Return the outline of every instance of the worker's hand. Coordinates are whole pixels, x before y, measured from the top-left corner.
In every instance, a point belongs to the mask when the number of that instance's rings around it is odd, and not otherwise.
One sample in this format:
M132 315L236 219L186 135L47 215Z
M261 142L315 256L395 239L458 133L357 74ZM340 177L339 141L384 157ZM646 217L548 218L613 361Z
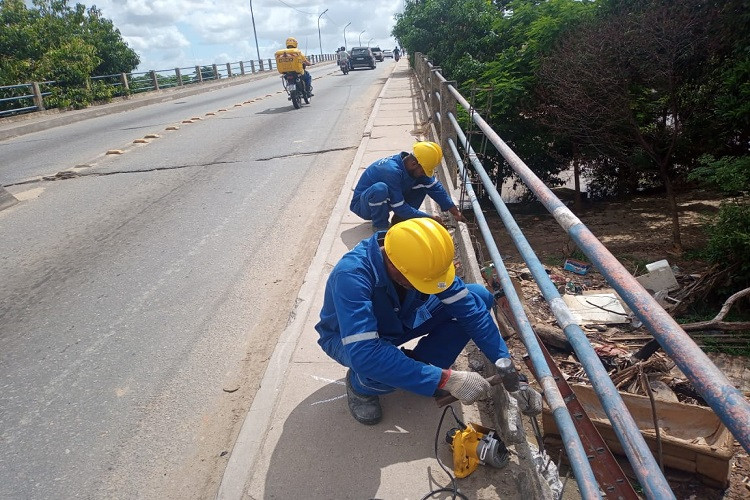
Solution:
M444 225L443 221L441 217L437 215L434 215L430 217L437 222L442 225Z
M472 404L478 400L489 395L491 388L489 382L477 373L461 371L449 371L448 379L442 388L446 390L453 396L464 404Z
M455 207L453 207L450 211L454 218L457 222L462 222L466 223L467 222L460 210L459 210Z
M518 391L512 392L510 393L518 402L519 409L524 415L535 416L541 413L542 409L542 398L541 394L531 387L525 382L521 382L521 385Z

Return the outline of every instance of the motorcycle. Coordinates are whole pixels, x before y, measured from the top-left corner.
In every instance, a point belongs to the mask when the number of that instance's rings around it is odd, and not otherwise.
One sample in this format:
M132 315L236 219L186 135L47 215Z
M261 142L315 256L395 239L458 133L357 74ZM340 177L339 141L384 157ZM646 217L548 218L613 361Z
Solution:
M310 97L307 91L299 73L295 72L286 72L281 77L284 88L289 96L288 99L291 100L295 109L299 109L301 106L301 101L304 100L305 104L309 104Z
M339 66L341 70L344 75L348 74L349 70L349 64L347 60L340 60L339 62Z
M400 54L398 52L394 52L394 56L395 62L398 62L400 58Z

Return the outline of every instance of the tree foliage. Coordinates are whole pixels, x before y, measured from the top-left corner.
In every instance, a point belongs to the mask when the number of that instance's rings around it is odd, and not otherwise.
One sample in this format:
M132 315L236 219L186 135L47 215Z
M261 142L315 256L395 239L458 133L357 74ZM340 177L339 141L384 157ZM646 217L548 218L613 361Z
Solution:
M750 138L750 13L745 0L663 2L656 0L548 0L468 1L425 0L408 2L403 14L398 17L394 33L409 52L422 52L442 68L446 78L458 80L463 95L491 94L491 113L476 105L494 129L538 175L552 184L557 171L581 164L592 181L591 190L605 195L627 195L647 187L662 187L670 201L673 242L678 250L681 245L676 191L687 181L698 180L735 186L741 177L731 173L747 167Z
M109 19L104 18L95 6L88 8L78 2L72 7L67 0L33 0L33 7L27 7L23 0L0 0L0 85L13 85L21 82L55 80L69 86L79 85L90 76L102 75L133 71L140 62L138 55L124 42L120 33Z

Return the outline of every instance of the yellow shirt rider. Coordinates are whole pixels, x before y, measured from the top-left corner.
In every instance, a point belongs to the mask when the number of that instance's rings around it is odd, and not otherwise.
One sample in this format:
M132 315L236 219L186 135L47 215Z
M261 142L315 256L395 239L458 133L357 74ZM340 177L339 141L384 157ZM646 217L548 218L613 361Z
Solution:
M286 41L286 49L277 51L275 55L278 71L283 74L290 71L294 71L301 75L310 96L312 96L312 79L311 74L304 68L312 64L306 57L302 51L298 49L298 43L295 38L289 37Z

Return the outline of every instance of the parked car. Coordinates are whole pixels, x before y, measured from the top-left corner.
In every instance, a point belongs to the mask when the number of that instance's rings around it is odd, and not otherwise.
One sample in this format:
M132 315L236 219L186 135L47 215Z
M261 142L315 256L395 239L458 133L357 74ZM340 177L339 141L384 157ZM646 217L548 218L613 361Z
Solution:
M368 67L371 69L375 69L376 65L375 64L376 59L369 47L352 47L350 55L350 61L351 69L354 69L358 67Z
M393 58L394 56L392 51L390 50L384 50L383 53L384 58Z
M377 46L373 47L371 47L371 50L376 60L381 62L384 60L384 56L382 50Z

